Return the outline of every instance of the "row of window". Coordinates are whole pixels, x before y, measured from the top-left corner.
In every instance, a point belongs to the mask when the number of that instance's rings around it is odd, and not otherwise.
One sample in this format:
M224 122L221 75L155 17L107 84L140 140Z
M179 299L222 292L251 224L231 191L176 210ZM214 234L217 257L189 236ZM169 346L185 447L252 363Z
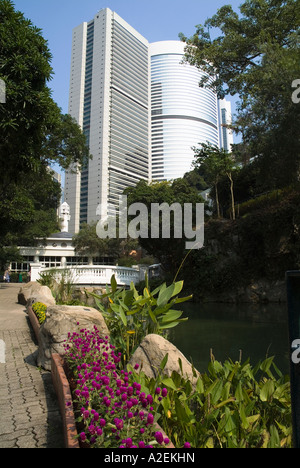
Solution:
M11 272L15 273L22 272L30 272L30 263L34 263L34 257L25 257L23 262L11 262L10 267ZM39 257L39 263L45 268L56 268L62 266L62 257L52 257L46 256L44 257ZM89 257L66 257L66 265L75 267L76 266L89 265ZM109 265L113 264L113 259L109 257L93 257L93 265Z

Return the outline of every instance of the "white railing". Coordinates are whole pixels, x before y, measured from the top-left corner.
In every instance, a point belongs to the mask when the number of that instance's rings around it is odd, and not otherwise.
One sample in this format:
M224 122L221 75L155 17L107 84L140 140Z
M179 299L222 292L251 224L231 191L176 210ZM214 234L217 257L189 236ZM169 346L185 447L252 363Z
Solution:
M112 276L115 275L118 286L130 286L131 282L135 284L144 278L144 273L134 269L130 268L115 266L98 265L63 267L49 268L44 268L39 264L31 264L31 281L36 281L40 278L40 274L53 271L53 273L58 280L65 274L66 279L74 284L81 285L97 285L101 286L110 285Z

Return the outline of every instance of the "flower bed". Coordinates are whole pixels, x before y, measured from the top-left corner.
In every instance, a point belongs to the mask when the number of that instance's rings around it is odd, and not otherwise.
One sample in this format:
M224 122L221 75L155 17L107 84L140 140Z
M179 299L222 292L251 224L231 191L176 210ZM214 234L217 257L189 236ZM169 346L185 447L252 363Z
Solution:
M53 385L58 399L63 424L65 444L65 448L80 448L77 438L77 431L71 391L65 368L64 358L58 354L52 354L51 359L51 372Z
M40 323L36 315L31 306L30 305L27 309L28 316L31 324L37 341L39 341L39 337Z
M68 366L68 380L74 382L73 401L65 401L69 411L74 406L76 410L76 420L79 431L78 438L81 446L95 448L175 448L156 422L155 406L168 394L166 389L157 389L154 395L147 395L141 391L141 385L133 381L131 374L124 371L118 372L117 366L121 358L119 354L115 354L115 348L107 342L107 338L101 338L95 326L93 331L84 330L69 336L69 343L65 345L66 351L64 358Z

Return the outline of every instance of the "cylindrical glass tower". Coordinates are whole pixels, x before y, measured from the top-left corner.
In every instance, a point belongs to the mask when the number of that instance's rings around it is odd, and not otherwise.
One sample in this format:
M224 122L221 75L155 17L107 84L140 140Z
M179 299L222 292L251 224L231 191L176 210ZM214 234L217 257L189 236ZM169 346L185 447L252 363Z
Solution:
M164 41L150 44L151 64L151 104L152 116L151 120L152 130L152 179L157 181L170 180L182 177L187 172L191 170L194 153L190 147L209 142L219 146L219 135L218 102L217 96L213 91L199 87L199 82L203 73L199 69L186 63L182 64L185 44L179 41Z

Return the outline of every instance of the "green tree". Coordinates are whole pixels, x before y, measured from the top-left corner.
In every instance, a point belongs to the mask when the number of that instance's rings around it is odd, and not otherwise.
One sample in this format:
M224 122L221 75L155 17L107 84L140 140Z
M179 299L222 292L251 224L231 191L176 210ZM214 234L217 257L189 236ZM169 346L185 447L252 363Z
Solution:
M113 257L118 258L119 254L119 246L113 245L115 244L114 240L106 239L102 239L97 236L96 227L96 223L89 224L84 224L79 232L73 236L73 245L77 254L81 256L88 256L103 257L108 255Z
M51 181L45 169L55 163L66 169L68 166L81 167L89 157L86 139L77 123L68 115L63 115L60 109L51 97L51 91L48 86L53 74L51 66L51 54L46 40L42 37L41 30L34 26L21 12L15 11L13 3L9 0L0 0L0 79L4 81L6 86L6 104L0 104L0 168L1 172L0 189L0 212L1 222L0 243L5 243L10 235L23 237L25 225L36 223L38 232L45 208L55 210L58 200L57 188ZM53 215L51 221L48 225L44 215L44 234L50 233L53 228ZM48 200L43 196L47 193Z
M195 209L197 203L204 203L203 199L196 188L190 186L186 179L178 179L172 182L156 182L149 185L146 181L140 181L136 187L126 189L125 193L128 197L128 206L137 203L142 203L147 207L148 213L148 238L139 237L140 246L147 251L147 253L157 259L161 263L164 270L170 275L172 281L186 254L186 246L185 248L186 239L184 235L180 238L176 238L174 230L174 213L170 210L170 239L165 239L161 237L162 229L162 218L159 219L159 229L160 233L159 238L153 238L151 231L151 222L153 221L151 215L153 204L161 205L166 202L170 208L173 203L179 203L182 208L185 203L191 203ZM184 233L184 228L181 232Z
M199 25L194 36L189 39L181 35L187 43L185 60L207 72L199 85L216 89L220 98L229 95L238 95L240 100L234 128L242 134L243 141L248 147L250 156L260 156L262 180L269 187L285 186L298 179L300 150L299 123L300 106L292 102L292 82L300 76L299 47L300 3L294 0L247 0L240 7L240 14L234 12L230 5L226 5L219 9L215 15L207 20L204 25ZM213 33L216 37L212 38Z
M121 257L128 257L131 251L136 249L138 245L137 241L133 239L120 239L117 232L116 239L108 238L102 239L97 235L97 231L96 229L97 223L95 222L90 224L84 224L79 232L73 236L73 245L77 254L81 256L100 257L108 256L116 260Z
M193 164L196 169L201 167L204 172L206 180L214 186L217 212L217 217L221 218L218 188L219 183L224 175L230 180L231 209L232 217L235 220L235 208L233 184L233 173L236 169L233 154L227 151L209 143L202 143L199 148L194 147L195 157Z

